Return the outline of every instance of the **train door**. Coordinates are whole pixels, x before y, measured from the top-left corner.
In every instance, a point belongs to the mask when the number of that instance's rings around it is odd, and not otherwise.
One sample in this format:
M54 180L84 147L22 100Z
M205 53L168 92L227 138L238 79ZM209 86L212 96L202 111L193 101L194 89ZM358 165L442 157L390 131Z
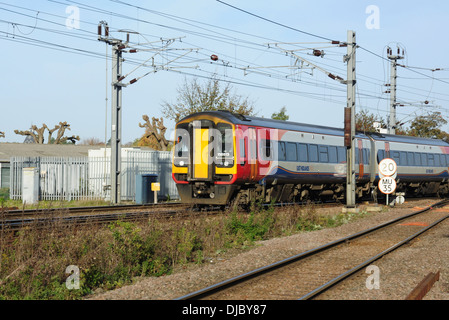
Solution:
M250 180L254 181L257 175L257 136L256 132L257 132L255 128L249 128L248 137L248 159L250 167Z
M241 138L240 135L238 138L239 144L239 156L240 156L239 160L239 164L241 168L240 178L246 181L249 177L249 173L247 169L248 157L247 147L248 145L248 138L244 135L242 134Z
M358 154L359 170L359 174L358 179L362 179L364 175L364 162L363 147L363 143L362 139L357 139L358 145Z
M193 172L192 176L194 179L207 180L210 176L209 142L210 138L210 128L202 126L200 121L193 121L193 132L192 136L193 140L192 147L193 145L193 167L192 165Z

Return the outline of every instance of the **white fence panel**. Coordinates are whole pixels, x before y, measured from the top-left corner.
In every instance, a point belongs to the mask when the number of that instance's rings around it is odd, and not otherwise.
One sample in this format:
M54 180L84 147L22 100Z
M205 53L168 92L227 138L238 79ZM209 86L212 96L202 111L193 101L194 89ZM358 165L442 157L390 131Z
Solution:
M88 156L90 157L11 157L11 169L10 174L11 178L10 195L11 199L21 199L22 191L22 167L38 167L40 174L40 200L55 200L110 199L110 156L102 157ZM121 184L121 200L135 200L136 182L136 175L143 174L157 174L161 187L158 198L163 199L180 199L171 172L171 152L167 152L136 150L126 150L122 155Z

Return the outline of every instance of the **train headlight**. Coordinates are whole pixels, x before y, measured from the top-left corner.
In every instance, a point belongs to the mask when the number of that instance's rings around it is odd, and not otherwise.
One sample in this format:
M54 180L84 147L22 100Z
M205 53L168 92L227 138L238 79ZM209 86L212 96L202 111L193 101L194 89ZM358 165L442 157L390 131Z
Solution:
M180 161L179 164L180 166L184 166L185 165L184 161Z

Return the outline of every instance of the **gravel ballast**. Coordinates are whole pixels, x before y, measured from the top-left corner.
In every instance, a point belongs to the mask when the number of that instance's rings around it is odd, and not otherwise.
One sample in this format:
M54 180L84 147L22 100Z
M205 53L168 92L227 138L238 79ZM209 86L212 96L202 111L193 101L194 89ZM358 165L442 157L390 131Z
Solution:
M258 242L252 249L230 255L226 258L213 259L200 265L189 266L170 275L160 277L144 278L133 284L111 291L94 294L86 298L97 300L170 300L230 278L338 239L407 214L437 202L437 200L421 200L406 203L402 205L376 212L347 224L334 228L296 234L291 236ZM350 300L354 299L363 300L379 299L388 300L403 300L407 295L428 273L440 271L440 279L426 296L425 299L449 299L449 281L447 281L449 256L448 246L449 242L449 221L445 221L435 229L422 235L397 251L390 254L373 263L379 270L380 289L367 289L366 281L370 274L366 273L358 273L331 291L324 293L319 299L332 300ZM336 212L341 212L341 207L332 209ZM365 210L364 206L360 206L361 210Z

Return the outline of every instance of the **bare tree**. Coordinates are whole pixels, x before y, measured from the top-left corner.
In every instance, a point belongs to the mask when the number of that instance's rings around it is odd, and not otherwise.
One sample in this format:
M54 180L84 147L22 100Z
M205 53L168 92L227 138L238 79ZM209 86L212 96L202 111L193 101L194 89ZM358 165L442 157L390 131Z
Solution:
M35 142L33 143L42 144L44 143L44 138L43 134L46 128L46 127L45 123L41 128L39 128L35 125L32 125L30 129L25 131L14 130L15 133L20 135L31 136Z
M55 126L53 129L49 129L46 125L45 123L44 125L47 129L49 133L48 134L48 139L47 144L50 144L52 140L51 137L53 132L57 130L57 128L58 130L60 126L56 125Z
M143 125L140 122L138 127L145 128L145 132L140 140L138 145L148 145L152 147L157 150L166 151L168 147L169 143L165 137L165 133L167 129L163 123L163 118L158 118L152 117L152 122L150 123L149 117L146 115L141 116L145 122ZM146 143L142 140L148 139Z
M70 125L65 122L61 122L52 129L49 129L45 123L40 129L36 125L32 125L31 129L24 131L14 130L15 133L20 135L31 136L36 144L44 144L44 132L46 129L49 131L47 144L61 144L69 140L74 144L80 140L79 136L63 137L64 133L66 129L70 130ZM55 141L53 143L51 136L53 132L57 130L58 128L58 135Z

